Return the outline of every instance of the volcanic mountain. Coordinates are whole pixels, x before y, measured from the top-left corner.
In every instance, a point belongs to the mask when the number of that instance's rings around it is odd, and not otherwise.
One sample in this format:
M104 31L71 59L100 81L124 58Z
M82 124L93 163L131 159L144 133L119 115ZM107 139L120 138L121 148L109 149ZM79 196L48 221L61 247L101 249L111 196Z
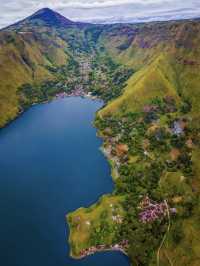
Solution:
M88 23L74 22L66 18L60 14L48 8L44 8L39 10L30 16L23 20L14 24L9 27L6 28L9 29L13 29L20 28L26 26L43 26L59 28L65 28L71 26L75 26L75 25L80 27L86 25L88 25Z

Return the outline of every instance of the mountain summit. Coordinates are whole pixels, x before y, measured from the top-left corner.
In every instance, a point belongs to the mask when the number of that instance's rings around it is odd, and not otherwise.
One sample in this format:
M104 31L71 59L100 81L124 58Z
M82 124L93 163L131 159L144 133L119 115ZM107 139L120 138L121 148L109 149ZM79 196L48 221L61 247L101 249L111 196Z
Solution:
M39 20L46 24L47 26L62 27L66 27L66 26L75 24L76 23L68 19L56 12L48 8L45 8L41 9L26 19L32 22Z
M57 12L54 11L48 8L44 8L39 10L30 16L21 21L18 22L4 29L9 30L11 30L22 29L24 26L30 28L30 29L34 26L45 26L59 28L65 28L71 26L77 26L81 28L82 26L89 25L88 23L74 22L66 18Z

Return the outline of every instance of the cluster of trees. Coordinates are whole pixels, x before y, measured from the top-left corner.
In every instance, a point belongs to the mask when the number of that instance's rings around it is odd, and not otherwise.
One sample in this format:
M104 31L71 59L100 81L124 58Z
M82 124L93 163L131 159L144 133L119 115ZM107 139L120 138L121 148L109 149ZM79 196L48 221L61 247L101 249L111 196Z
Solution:
M91 224L91 228L90 229L91 233L90 238L90 246L96 246L104 244L108 245L108 246L112 244L116 244L117 239L116 238L115 233L116 235L119 231L119 225L113 222L107 210L103 210L97 222L99 224Z
M120 65L116 63L105 53L101 54L101 56L98 52L95 57L92 59L91 64L91 70L88 81L89 89L94 95L98 95L99 96L106 102L107 102L112 99L117 97L121 94L124 87L125 87L125 83L128 79L133 73L133 70Z
M37 103L46 101L50 100L57 94L63 92L69 92L73 90L77 84L80 84L80 76L79 65L77 61L73 57L69 55L68 61L65 65L59 66L47 66L45 67L57 77L53 80L48 80L41 83L35 83L29 84L31 83L24 84L18 88L18 96L20 105L23 110L28 108L33 103Z
M25 84L18 89L19 102L22 109L24 110L28 108L31 104L35 103L42 102L46 101L50 99L57 93L61 92L62 90L61 88L57 86L57 82L53 81L47 81L43 83L39 85L40 84L33 84L35 85L29 84Z

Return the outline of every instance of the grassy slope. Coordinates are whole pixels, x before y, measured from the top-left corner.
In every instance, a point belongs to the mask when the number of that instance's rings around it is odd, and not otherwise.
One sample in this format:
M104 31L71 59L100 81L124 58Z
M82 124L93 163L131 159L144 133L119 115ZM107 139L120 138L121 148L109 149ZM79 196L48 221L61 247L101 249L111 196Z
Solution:
M110 48L119 46L120 42L116 36L112 40L112 36L108 38L107 48L115 59L134 68L136 72L128 81L123 95L109 104L99 112L99 116L106 116L110 114L119 116L124 112L141 110L143 106L152 98L156 96L172 95L176 98L178 103L183 99L188 98L192 104L192 109L189 115L191 117L193 126L198 128L200 115L200 78L199 74L200 70L200 26L198 22L184 22L174 26L170 26L172 32L168 34L168 26L165 30L166 35L161 37L165 40L155 44L154 42L158 37L156 32L150 30L151 35L141 36L136 36L130 47L119 53L119 50ZM161 265L191 265L198 266L200 261L199 252L200 241L199 232L199 215L198 210L189 218L183 218L181 226L184 236L180 243L175 243L171 232L161 252ZM200 181L199 167L200 153L198 149L194 149L192 153L195 172L195 187L199 189L196 195L199 193ZM167 179L172 188L182 186L179 181L169 175ZM149 47L143 48L139 47L139 43L143 40L149 42ZM190 187L185 186L185 193L189 193L193 194ZM172 223L172 232L176 225Z
M179 98L176 91L176 83L174 77L174 73L169 64L167 60L167 55L161 53L153 62L146 66L146 65L135 73L128 81L123 95L116 100L109 104L105 109L100 112L101 115L114 112L128 111L141 109L144 103L157 96L171 95L178 99Z
M199 105L200 96L199 89L199 84L200 78L198 74L200 69L200 48L199 44L200 34L200 22L183 22L181 23L170 23L154 25L151 27L142 27L139 32L135 36L131 44L127 49L119 50L118 47L127 42L127 38L120 38L120 34L115 36L104 36L103 40L106 44L106 48L116 60L133 67L136 73L129 79L123 95L119 98L108 105L105 109L100 112L101 116L114 111L121 112L123 106L128 110L136 110L146 103L144 102L155 96L162 96L168 94L174 96L179 99L180 93L185 97L190 98L193 103L193 114L200 112ZM190 65L188 61L193 61L195 65ZM186 64L183 62L186 60Z
M115 227L118 225L113 221L112 217L114 212L117 212L117 214L123 216L123 210L121 206L121 202L124 198L117 196L103 196L96 205L95 204L88 208L81 208L70 214L66 217L68 222L70 226L70 235L69 240L71 247L71 256L75 257L79 257L81 251L88 248L92 246L91 241L91 235L94 231L98 232L103 235L101 224L101 219L103 219L103 223L107 223L107 231L110 227L110 234L107 234L106 238L102 240L102 243L106 243L107 245L111 245L115 236ZM102 215L106 216L101 218Z
M1 57L0 66L0 77L1 81L0 88L0 111L1 115L0 120L0 128L9 121L16 117L19 111L19 107L17 93L17 88L24 83L32 83L34 82L39 83L46 80L52 79L55 77L47 70L46 66L51 65L61 65L66 64L68 57L66 53L64 53L64 48L68 46L64 41L57 37L54 41L47 46L48 39L43 40L41 35L37 36L33 33L22 34L9 32L0 32L0 59Z

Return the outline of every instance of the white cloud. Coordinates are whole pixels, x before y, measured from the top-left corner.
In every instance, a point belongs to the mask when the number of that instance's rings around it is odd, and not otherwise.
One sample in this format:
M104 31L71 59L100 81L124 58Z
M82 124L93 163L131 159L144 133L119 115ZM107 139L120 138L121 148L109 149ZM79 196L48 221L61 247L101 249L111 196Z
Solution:
M125 21L123 22L134 21L139 21L162 20L180 18L184 18L200 16L200 4L199 0L190 0L186 1L182 0L5 0L0 0L0 9L1 13L0 20L0 28L4 27L28 16L39 9L45 7L51 8L59 12L70 19L81 21L112 22Z
M141 5L156 4L164 1L160 0L98 0L100 1L88 0L84 1L78 0L70 0L68 1L62 0L55 3L55 1L49 1L50 6L61 7L65 8L63 7L79 8L86 9L103 8L112 7L130 4L137 4ZM173 0L168 0L168 2L173 2Z

